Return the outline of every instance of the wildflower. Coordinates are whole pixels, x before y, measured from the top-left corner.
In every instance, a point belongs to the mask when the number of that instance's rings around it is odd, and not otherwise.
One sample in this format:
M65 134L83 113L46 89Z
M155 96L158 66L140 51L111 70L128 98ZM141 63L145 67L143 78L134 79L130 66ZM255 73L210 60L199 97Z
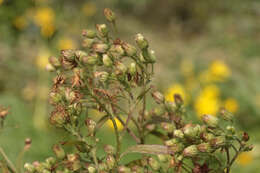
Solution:
M76 44L75 44L74 40L71 39L67 37L63 37L65 38L62 38L58 41L57 46L59 50L74 49L76 48Z
M210 66L209 71L214 82L215 81L223 81L229 77L231 73L229 68L223 61L219 60L215 60L215 62L214 60Z
M237 163L242 166L246 166L250 164L251 162L252 164L253 159L252 152L244 152L240 154L239 155L237 159Z
M97 9L95 4L90 2L88 2L84 4L83 3L82 12L85 16L90 17L94 15L96 13Z
M198 96L195 101L195 105L194 106L198 116L200 117L204 114L207 114L216 115L216 114L218 111L220 106L219 95L219 90L217 86L213 85L208 85L202 90Z
M45 68L49 61L50 60L48 60L50 55L48 51L42 51L42 53L41 51L36 59L36 64L39 69L44 69Z
M18 29L19 30L23 30L28 24L26 19L25 16L18 16L14 19L13 23L14 27Z
M187 99L188 99L186 92L182 85L178 84L174 84L170 86L167 90L165 94L165 97L166 101L171 101L171 102L175 101L174 99L174 95L177 94L178 94L183 98L185 103L187 103Z
M41 27L41 35L44 37L48 38L52 36L54 34L55 30L55 26L52 24L48 24L50 25L45 25Z
M120 132L123 128L123 125L121 123L117 118L114 118L115 121L118 129ZM114 126L112 120L108 120L107 123L108 127L112 129L114 129Z
M229 111L232 113L233 113L237 112L239 105L238 107L238 102L233 98L229 98L225 100L224 103L224 107Z
M4 1L5 0L0 0L0 6Z

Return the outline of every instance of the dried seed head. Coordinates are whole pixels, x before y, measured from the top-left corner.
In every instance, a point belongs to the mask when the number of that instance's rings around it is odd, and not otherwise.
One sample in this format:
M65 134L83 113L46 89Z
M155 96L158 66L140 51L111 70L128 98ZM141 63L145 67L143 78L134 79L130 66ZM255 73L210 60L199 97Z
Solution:
M110 9L109 8L105 8L104 10L104 14L106 18L108 21L113 23L114 21L115 23L116 17L116 16L114 12Z
M249 141L249 137L248 133L244 132L243 135L242 140L246 142Z
M203 119L202 117L204 123L208 125L210 127L217 127L218 125L218 118L214 116L207 114L208 115L203 115Z
M67 49L69 50L61 50L61 53L62 57L69 61L74 61L75 57L75 50Z

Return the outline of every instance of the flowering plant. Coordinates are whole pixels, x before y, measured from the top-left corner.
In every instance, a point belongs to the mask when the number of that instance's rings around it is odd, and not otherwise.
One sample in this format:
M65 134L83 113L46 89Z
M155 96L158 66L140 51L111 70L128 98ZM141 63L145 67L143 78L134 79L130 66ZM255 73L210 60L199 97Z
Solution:
M252 146L248 144L249 137L247 133L238 132L232 125L232 114L222 109L220 118L210 115L203 115L201 124L190 123L186 118L183 100L179 94L173 94L174 101L167 101L164 97L151 83L154 71L153 70L156 59L154 51L150 49L148 40L140 33L135 36L136 47L118 38L114 39L106 24L96 24L96 30L84 30L82 34L84 38L82 50L62 50L60 57L50 57L47 69L57 74L53 81L53 85L50 95L50 102L54 108L50 116L51 124L66 131L76 139L72 141L63 141L53 146L54 157L49 157L43 162L26 163L24 167L27 173L56 173L67 172L101 173L112 172L127 173L134 172L138 173L147 172L175 172L179 173L184 171L196 173L223 172L229 173L232 165L240 153L251 150ZM102 140L98 137L97 133L107 120L112 120L116 144L103 146L104 154L97 153L102 149L99 144ZM116 34L116 15L109 9L104 9L104 15L113 27ZM127 132L136 144L122 151L122 142L126 137ZM122 162L122 158L126 157L130 153L139 153L140 157L126 163ZM152 134L161 140L161 144L148 143L146 138ZM96 110L103 115L98 121L94 120L90 110ZM149 110L147 105L150 97L154 100L154 108ZM14 167L7 162L7 172L18 172ZM64 146L69 143L74 147L74 151L65 151ZM123 125L123 130L119 131L117 121ZM128 116L125 121L122 115ZM134 126L130 127L131 122Z

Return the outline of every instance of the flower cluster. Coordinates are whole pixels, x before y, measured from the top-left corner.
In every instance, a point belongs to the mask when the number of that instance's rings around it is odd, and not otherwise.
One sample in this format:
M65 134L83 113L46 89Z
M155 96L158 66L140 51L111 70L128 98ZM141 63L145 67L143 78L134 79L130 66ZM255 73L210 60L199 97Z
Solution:
M114 39L113 34L106 24L96 24L96 30L87 29L82 31L83 41L81 50L70 49L62 50L59 57L50 57L47 69L56 73L50 95L50 102L54 108L50 116L51 124L68 132L76 140L71 143L76 150L68 151L63 147L70 141L63 141L53 146L54 157L47 158L44 162L25 163L24 167L28 173L51 173L72 172L101 173L114 172L123 173L175 172L179 173L183 171L196 173L219 172L229 172L232 165L240 153L251 150L252 146L246 143L250 139L247 133L239 133L232 125L232 114L224 110L220 111L222 116L218 118L211 115L203 115L202 124L194 124L186 121L184 103L181 95L173 94L170 100L165 98L151 83L154 65L156 59L154 51L150 49L148 40L140 33L135 36L136 46L118 38ZM101 148L99 144L102 140L96 134L107 121L111 121L114 129L116 145L106 145ZM121 145L127 132L136 144L123 151ZM114 28L116 25L116 15L109 9L104 9L104 15ZM123 163L121 159L129 153L141 153L140 157L128 163ZM161 144L147 144L147 137L152 135L161 140ZM97 121L90 115L91 109L100 112L103 116ZM152 98L154 102L153 110L148 109L148 98ZM103 156L97 153L101 150L105 150ZM119 130L118 121L123 127ZM129 127L130 122L135 126ZM122 115L128 116L124 119Z

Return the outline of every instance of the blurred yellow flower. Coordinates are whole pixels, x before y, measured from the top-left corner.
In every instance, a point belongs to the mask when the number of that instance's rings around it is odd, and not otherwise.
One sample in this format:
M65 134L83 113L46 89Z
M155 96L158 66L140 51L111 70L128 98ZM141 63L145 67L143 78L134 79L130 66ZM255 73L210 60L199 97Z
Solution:
M45 69L46 65L49 63L48 60L49 56L50 56L49 52L45 51L42 51L42 53L41 51L36 59L36 64L39 69Z
M69 38L61 38L58 42L57 46L59 50L74 49L76 48L76 43L74 42L75 41Z
M123 129L123 126L120 121L116 118L115 119L117 126L117 127L119 131ZM114 126L112 120L108 120L107 123L108 127L112 129L114 129Z
M179 84L174 84L170 86L166 91L165 95L165 99L168 101L174 101L174 94L180 94L186 104L188 100L188 98L187 94L183 86Z
M251 162L252 164L253 159L252 152L244 152L240 154L239 155L237 159L237 163L242 166L246 166L250 164Z
M239 107L237 100L236 100L233 98L229 98L225 100L224 103L224 107L229 111L232 113L238 112L237 111Z
M198 96L195 101L194 107L196 111L198 116L200 117L205 114L217 115L216 114L220 108L219 91L219 90L217 86L213 85L209 85L202 89L202 90Z
M23 30L28 24L26 18L23 16L18 16L14 19L13 24L15 27L16 28L20 30Z
M229 68L223 61L219 60L214 60L216 61L213 61L209 68L209 70L211 77L213 81L223 81L231 75L230 69Z
M41 35L44 37L48 38L52 36L54 34L55 30L55 26L51 24L50 25L42 26L41 29Z
M82 12L85 16L89 17L94 15L96 13L97 9L96 5L95 4L91 2L88 2L84 4L82 8Z
M28 84L22 89L22 93L21 93L23 98L28 101L30 101L35 97L36 93L35 88L35 84L30 83Z
M0 6L3 2L3 0L0 0Z

